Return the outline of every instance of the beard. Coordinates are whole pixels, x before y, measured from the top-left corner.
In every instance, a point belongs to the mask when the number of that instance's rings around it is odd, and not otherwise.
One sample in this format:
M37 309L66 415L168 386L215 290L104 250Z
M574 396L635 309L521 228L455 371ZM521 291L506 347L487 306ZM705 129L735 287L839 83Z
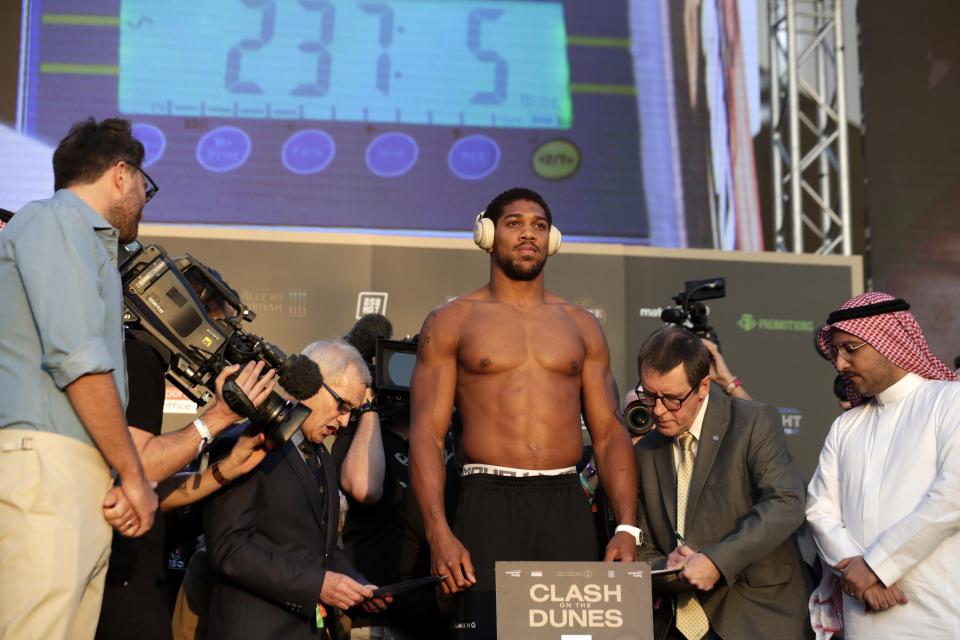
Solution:
M546 261L546 257L541 254L540 258L534 262L530 262L517 260L513 260L508 257L504 258L495 252L495 260L506 276L512 280L521 281L530 281L538 277L544 268Z
M110 222L117 229L119 240L122 244L126 244L136 239L140 220L142 216L144 202L141 202L142 198L138 198L132 193L128 193L112 208Z

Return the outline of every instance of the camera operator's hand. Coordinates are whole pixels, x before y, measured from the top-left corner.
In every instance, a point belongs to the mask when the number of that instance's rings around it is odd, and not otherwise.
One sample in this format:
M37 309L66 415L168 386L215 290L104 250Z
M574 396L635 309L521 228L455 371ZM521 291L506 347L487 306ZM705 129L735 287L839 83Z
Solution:
M139 537L149 531L153 524L155 513L158 507L158 497L149 481L142 472L138 475L131 478L121 477L120 489L132 508L136 515L136 519L132 521L121 530L122 534L129 537Z
M240 370L235 382L256 408L263 403L276 386L276 369L270 369L265 375L260 375L266 365L264 361L248 362L241 371L239 365L232 365L223 369L215 381L216 401L203 415L204 420L214 436L243 418L231 410L222 397L222 388L228 377Z
M328 570L325 575L319 599L324 603L345 610L366 600L372 599L373 593L372 589L359 583L350 577L344 574Z
M442 593L449 594L460 592L476 584L475 572L469 552L451 532L447 531L445 535L430 541L431 550L432 574L436 576L444 576L445 578L440 584Z
M709 373L712 380L718 384L727 394L745 399L752 399L742 386L738 379L733 375L725 361L716 344L710 340L705 338L700 339L709 352L711 357L710 369Z
M268 451L264 445L266 437L264 433L247 428L240 436L227 457L219 465L220 470L226 480L231 481L247 473L253 469L265 458Z
M724 389L735 377L728 367L716 344L710 340L705 338L700 339L709 352L711 357L709 376Z

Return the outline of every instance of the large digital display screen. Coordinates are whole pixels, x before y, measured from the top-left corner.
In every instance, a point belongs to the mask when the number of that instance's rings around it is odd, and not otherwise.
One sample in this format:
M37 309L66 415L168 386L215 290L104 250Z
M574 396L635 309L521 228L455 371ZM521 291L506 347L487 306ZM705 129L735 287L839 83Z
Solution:
M128 117L146 149L145 168L162 189L145 211L146 222L274 226L415 233L469 233L477 212L498 193L516 185L542 192L566 238L682 246L761 249L752 138L759 125L759 85L756 60L756 0L737 0L718 13L716 3L677 3L658 0L161 0L32 0L25 4L16 136L22 136L10 156L40 147L51 150L74 122L87 117ZM24 200L3 195L24 190L0 177L0 206L18 208Z
M360 122L544 129L569 129L572 117L563 8L560 3L411 0L375 2L300 0L296 2L221 0L199 3L194 0L122 0L120 13L119 106L122 113L139 115ZM202 43L202 56L184 43Z

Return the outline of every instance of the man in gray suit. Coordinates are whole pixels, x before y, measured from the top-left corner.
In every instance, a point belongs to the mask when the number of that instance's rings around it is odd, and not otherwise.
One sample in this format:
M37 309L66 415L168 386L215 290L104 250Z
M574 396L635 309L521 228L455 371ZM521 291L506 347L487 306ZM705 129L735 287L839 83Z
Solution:
M681 577L690 589L676 596L674 603L662 599L656 612L657 626L667 638L743 640L803 638L806 625L807 597L801 561L791 536L804 520L805 481L787 450L777 411L765 404L729 397L710 381L710 354L697 336L684 329L673 327L657 331L644 342L637 359L642 389L637 394L652 413L657 427L636 444L639 495L638 516L645 538L637 556L657 569L682 567Z

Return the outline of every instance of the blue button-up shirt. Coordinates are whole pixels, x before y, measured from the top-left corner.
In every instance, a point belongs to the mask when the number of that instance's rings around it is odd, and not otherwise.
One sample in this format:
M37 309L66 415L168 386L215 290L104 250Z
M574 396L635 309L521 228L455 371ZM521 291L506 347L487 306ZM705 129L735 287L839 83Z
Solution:
M118 232L99 214L69 190L60 190L51 199L32 202L23 207L0 233L0 427L51 432L94 444L74 411L64 389L82 375L112 371L123 407L127 401L126 369L123 349L122 292L117 266Z

